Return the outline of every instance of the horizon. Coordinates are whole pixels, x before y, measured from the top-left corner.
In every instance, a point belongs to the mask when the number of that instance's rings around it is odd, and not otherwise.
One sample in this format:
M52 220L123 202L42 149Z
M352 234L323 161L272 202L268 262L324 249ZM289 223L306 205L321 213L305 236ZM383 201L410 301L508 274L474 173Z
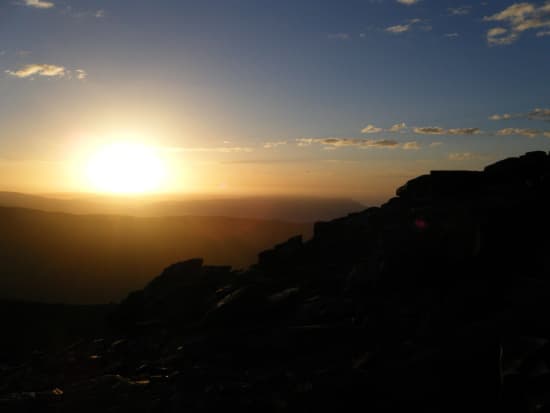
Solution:
M0 139L0 191L31 193L77 193L119 197L126 193L146 196L298 196L353 199L364 204L378 204L392 197L396 189L410 179L435 169L479 169L492 162L529 151L550 149L550 84L546 81L550 66L547 50L550 39L550 1L469 2L418 0L347 1L319 6L311 1L270 4L255 1L202 3L168 0L154 4L145 1L21 0L0 5L0 80L0 121L4 126Z

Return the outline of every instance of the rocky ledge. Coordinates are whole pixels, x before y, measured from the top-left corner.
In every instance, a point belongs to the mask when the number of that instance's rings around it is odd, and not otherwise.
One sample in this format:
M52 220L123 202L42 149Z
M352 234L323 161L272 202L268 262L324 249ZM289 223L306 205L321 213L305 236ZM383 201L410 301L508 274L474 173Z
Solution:
M550 412L550 154L534 152L495 163L480 171L435 171L407 182L388 203L329 222L317 222L312 240L297 237L260 254L258 263L246 271L204 265L200 258L171 265L143 289L132 293L110 313L103 336L82 340L54 354L35 353L25 364L7 367L0 371L0 411L119 412L293 411L300 412L338 411L507 412Z

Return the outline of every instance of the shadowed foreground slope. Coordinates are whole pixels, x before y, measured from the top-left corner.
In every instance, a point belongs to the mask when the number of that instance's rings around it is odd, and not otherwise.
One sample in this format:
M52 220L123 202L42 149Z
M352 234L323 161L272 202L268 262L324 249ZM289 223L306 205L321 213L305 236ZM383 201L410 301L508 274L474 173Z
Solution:
M173 264L143 289L130 294L108 317L109 329L94 340L83 340L66 351L38 356L23 367L13 367L2 372L0 405L6 409L50 408L62 412L126 411L130 412L283 411L310 412L326 411L521 412L549 410L550 402L550 263L548 259L550 219L550 157L542 151L499 162L480 172L436 172L414 179L398 190L398 196L379 208L371 208L338 220L316 224L313 240L304 243L297 237L260 254L258 263L246 272L235 272L226 267L205 266L200 259Z

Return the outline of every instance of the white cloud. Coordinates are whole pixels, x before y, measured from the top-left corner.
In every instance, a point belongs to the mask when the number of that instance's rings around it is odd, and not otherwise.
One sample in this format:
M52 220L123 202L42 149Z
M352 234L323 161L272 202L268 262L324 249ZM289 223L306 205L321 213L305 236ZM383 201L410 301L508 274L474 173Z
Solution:
M539 131L539 130L523 128L506 128L500 130L496 132L497 135L502 136L518 135L533 138L543 133L543 132Z
M535 4L526 2L516 3L493 15L484 17L484 21L496 22L507 25L507 28L499 26L491 29L487 31L487 41L489 45L508 45L516 41L522 32L533 29L542 29L550 26L550 2L546 1L543 5L538 6ZM543 30L536 34L540 37L538 33L546 33Z
M536 34L537 37L541 37L550 36L550 30L546 31L541 31Z
M433 147L438 147L444 144L443 143L443 142L436 141L436 142L429 143L431 144L428 146Z
M26 6L42 9L47 9L52 8L56 5L52 2L43 0L23 0L22 4Z
M382 128L376 127L373 125L370 124L361 130L361 133L365 134L369 134L378 133L382 132L384 130Z
M420 0L397 0L398 3L409 6L412 5L419 3Z
M35 75L47 77L63 77L68 73L65 67L61 66L46 64L30 64L25 66L20 69L13 71L8 70L5 72L12 76L20 78L27 78Z
M448 33L444 34L444 37L451 38L455 38L459 37L459 33L455 32L451 33Z

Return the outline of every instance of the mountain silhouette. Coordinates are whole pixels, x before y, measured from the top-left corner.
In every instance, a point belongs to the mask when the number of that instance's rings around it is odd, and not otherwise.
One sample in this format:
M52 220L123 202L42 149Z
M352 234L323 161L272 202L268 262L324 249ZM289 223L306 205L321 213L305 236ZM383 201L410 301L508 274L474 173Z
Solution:
M482 171L435 171L407 182L388 203L331 221L316 223L311 240L294 237L259 254L257 263L246 270L207 265L198 257L170 265L142 289L130 293L120 304L103 309L105 325L67 348L52 352L35 352L26 364L6 365L0 376L0 406L10 412L44 408L62 412L129 411L154 412L267 411L316 412L320 411L427 412L542 412L550 410L550 215L550 155L544 152L532 152L489 165Z

